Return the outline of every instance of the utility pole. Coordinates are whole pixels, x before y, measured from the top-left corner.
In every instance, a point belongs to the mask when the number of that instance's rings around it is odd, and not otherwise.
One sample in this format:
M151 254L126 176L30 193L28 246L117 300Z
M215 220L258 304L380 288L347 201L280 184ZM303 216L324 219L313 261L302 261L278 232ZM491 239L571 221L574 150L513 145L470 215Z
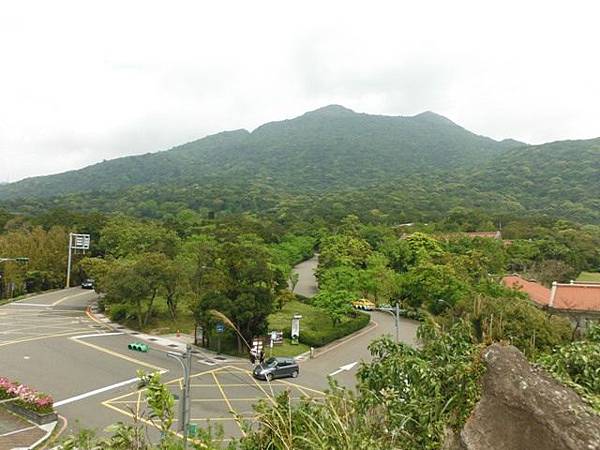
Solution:
M65 288L69 288L70 286L71 265L72 263L72 239L73 233L69 233L69 237L68 258L67 271L66 280L66 284Z
M192 365L192 348L190 344L187 344L185 354L170 352L167 353L168 356L178 360L182 367L183 373L183 385L182 394L180 398L180 414L178 431L183 432L183 448L186 450L187 448L188 435L190 419L190 380Z

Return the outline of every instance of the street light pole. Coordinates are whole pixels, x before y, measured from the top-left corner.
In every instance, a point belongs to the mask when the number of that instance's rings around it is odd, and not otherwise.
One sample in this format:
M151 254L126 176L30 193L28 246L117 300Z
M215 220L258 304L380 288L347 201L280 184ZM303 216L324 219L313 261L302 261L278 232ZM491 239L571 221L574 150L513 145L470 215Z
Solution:
M399 303L397 302L395 306L395 335L396 341L398 344L399 340L399 317L400 313L399 308Z
M183 448L186 450L187 448L188 433L190 421L190 380L192 360L192 349L190 344L186 344L186 352L183 354L171 352L166 353L168 356L178 360L182 367L183 373L183 387L180 402L180 425L178 430L183 433Z
M394 317L395 329L395 340L397 343L400 341L399 336L400 320L399 322L400 314L399 303L396 303L395 307L391 308L392 307L386 307L378 308L378 310L389 313L390 314Z

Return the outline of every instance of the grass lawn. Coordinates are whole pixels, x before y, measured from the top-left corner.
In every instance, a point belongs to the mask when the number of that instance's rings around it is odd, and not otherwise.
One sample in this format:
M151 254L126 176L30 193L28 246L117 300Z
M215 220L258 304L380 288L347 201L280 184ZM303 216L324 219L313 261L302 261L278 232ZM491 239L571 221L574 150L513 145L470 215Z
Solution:
M269 329L281 331L291 328L291 322L294 314L299 314L303 317L300 321L300 334L305 330L321 331L326 332L334 328L332 320L320 309L302 302L293 300L287 303L283 306L282 310L274 313L269 316Z
M274 345L272 352L272 356L280 356L289 357L296 356L300 354L304 353L310 350L310 347L304 344L300 343L297 345L292 345L290 339L284 339L283 345ZM265 355L269 356L271 355L269 347L265 351Z
M600 282L600 272L582 272L577 279L577 281L582 281L586 282L587 281Z
M285 304L282 309L271 314L268 319L268 331L283 331L286 336L282 345L274 346L273 351L273 356L295 356L310 350L310 346L303 343L292 345L289 336L292 318L295 314L299 314L303 317L300 322L300 335L304 334L306 339L311 334L331 336L329 341L348 333L339 333L341 327L348 325L355 319L349 317L345 318L339 323L334 325L331 319L320 309L299 301L295 300ZM141 331L153 334L173 334L178 331L185 334L194 335L194 321L188 305L182 303L178 308L178 316L176 321L172 320L163 301L158 300L155 305L155 310L147 325ZM222 353L231 354L237 354L237 340L233 331L227 329L220 337ZM124 325L134 329L139 330L137 320L121 320ZM211 329L211 349L216 350L217 334ZM269 354L270 349L267 347L265 354ZM322 344L312 344L317 346Z

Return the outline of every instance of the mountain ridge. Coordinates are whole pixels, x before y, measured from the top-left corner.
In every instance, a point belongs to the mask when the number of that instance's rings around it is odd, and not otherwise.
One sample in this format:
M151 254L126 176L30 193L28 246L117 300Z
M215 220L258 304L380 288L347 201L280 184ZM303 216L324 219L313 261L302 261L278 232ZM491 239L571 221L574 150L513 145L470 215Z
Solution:
M499 141L473 133L448 119L430 111L412 116L386 116L358 113L339 105L330 105L287 120L268 122L251 131L240 129L221 132L158 152L118 158L60 174L31 178L0 187L0 202L10 209L48 207L64 204L75 205L86 198L100 210L134 210L148 201L179 202L193 208L203 208L227 211L250 211L286 209L289 202L300 205L295 199L312 202L325 198L330 209L343 197L345 202L380 204L380 210L392 210L410 222L421 213L441 214L455 206L516 213L527 211L600 223L600 139L560 141L541 145L530 145L510 139Z
M474 134L440 115L428 111L414 116L387 116L358 113L339 105L327 105L294 118L266 123L251 131L242 129L219 132L163 151L122 157L96 163L84 168L51 175L32 177L0 187L0 199L48 197L82 191L110 191L140 184L171 181L192 182L195 176L201 179L224 171L228 173L238 172L240 176L251 176L257 172L264 176L277 167L265 166L263 159L276 158L278 167L303 164L305 159L321 176L321 180L330 177L327 168L319 169L324 164L342 165L363 164L368 168L370 162L364 159L365 151L378 159L392 160L397 171L404 173L403 166L411 170L424 168L414 156L416 152L431 165L455 166L488 153L503 150L504 146L489 138ZM331 180L322 183L316 175L313 180L316 184L331 185ZM249 165L248 173L238 170L243 165ZM325 157L323 164L319 164L319 157ZM438 149L444 146L446 150L440 153Z

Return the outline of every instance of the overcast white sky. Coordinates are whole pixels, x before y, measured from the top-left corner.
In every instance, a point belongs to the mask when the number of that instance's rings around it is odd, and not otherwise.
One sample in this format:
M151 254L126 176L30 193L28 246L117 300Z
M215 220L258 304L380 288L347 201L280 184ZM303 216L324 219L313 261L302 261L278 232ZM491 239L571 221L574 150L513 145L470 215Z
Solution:
M477 133L499 139L510 137L532 143L600 136L600 7L598 1L384 1L198 1L12 1L0 2L0 181L64 171L118 156L160 150L223 130L241 128L252 129L265 122L292 117L334 102L361 112L409 116L430 109Z

